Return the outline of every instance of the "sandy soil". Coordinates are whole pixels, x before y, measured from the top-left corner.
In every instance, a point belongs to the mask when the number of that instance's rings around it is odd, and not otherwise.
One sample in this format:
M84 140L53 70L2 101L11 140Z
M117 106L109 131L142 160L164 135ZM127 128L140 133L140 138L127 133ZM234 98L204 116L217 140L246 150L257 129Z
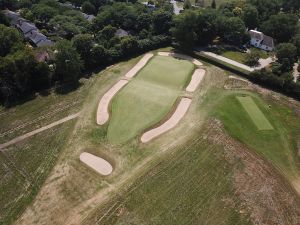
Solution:
M0 144L0 151L5 148L9 146L17 143L23 140L41 132L68 121L78 117L80 113L76 113L68 116L62 119L47 125L33 131L32 131L20 136L13 139L12 140L2 144Z
M141 138L142 143L145 143L168 131L176 126L183 117L187 111L190 105L192 100L188 98L182 98L176 109L176 110L172 116L164 123L158 127L144 133Z
M98 125L102 125L106 123L108 121L109 117L109 109L108 109L110 101L111 101L114 96L121 88L125 86L128 82L127 80L121 80L115 84L112 88L107 91L101 99L98 106L97 113L97 123Z
M205 75L205 72L207 72L203 69L196 69L193 74L192 77L192 78L189 84L186 88L186 91L190 92L194 92L200 84L203 79Z
M199 61L189 56L177 53L165 52L158 52L158 55L163 56L172 56L172 57L186 60L190 61L197 66L202 66L203 64Z
M112 173L113 169L113 168L110 163L103 159L92 154L86 152L82 152L80 156L80 161L81 161L102 175L106 176Z
M153 56L153 54L152 53L148 53L143 56L143 57L130 71L126 73L125 77L130 78L134 77L140 69L142 69Z

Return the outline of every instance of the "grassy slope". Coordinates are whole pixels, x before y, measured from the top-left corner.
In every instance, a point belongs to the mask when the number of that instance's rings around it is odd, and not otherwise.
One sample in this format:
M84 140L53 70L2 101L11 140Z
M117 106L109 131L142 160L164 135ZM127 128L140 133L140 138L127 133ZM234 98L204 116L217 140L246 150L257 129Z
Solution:
M275 103L271 101L265 102L255 94L251 94L250 92L237 92L227 96L221 100L217 108L215 115L220 118L229 134L248 146L263 156L271 162L291 181L300 177L300 161L297 155L297 141L300 136L300 119L296 116L294 111L287 107ZM275 130L263 131L258 131L256 127L248 115L244 111L236 98L236 97L242 94L247 94L251 95L256 103L273 126ZM272 105L270 110L267 105Z
M199 137L199 133L193 138L191 143L173 149L173 153L169 155L156 165L142 177L137 180L126 192L119 195L120 197L110 202L97 212L97 223L87 220L83 224L95 224L110 225L115 224L119 225L124 224L165 225L209 224L213 225L218 224L248 224L247 218L238 213L235 207L239 202L234 196L231 180L231 166L224 160L221 148L206 141Z
M148 63L146 67L141 70L135 79L130 82L125 88L120 91L114 99L112 105L112 114L108 130L108 139L114 143L122 143L134 137L139 134L144 130L157 123L167 114L175 102L182 89L186 84L194 67L190 62L181 60L174 59L170 57L157 56Z
M6 151L0 153L0 178L1 176L0 185L0 224L4 224L6 225L12 223L34 198L55 163L58 156L65 143L65 141L72 129L75 121L71 121L30 138L14 146L9 147Z

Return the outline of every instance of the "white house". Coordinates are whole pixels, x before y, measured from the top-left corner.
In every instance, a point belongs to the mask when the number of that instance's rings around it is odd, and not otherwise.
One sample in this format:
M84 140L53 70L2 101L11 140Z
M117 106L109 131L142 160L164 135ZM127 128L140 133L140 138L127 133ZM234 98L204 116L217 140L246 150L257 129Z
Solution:
M263 33L256 30L250 30L249 32L251 39L250 44L255 47L268 51L272 51L274 48L274 41L272 37L263 34Z

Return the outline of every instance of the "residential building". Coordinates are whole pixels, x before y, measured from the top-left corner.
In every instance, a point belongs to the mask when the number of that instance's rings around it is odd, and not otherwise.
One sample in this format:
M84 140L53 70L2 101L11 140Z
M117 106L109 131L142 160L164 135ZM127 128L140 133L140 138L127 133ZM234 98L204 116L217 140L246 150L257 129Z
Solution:
M251 38L250 43L252 46L268 51L273 51L274 47L274 41L272 37L263 34L263 33L256 30L250 30L249 33Z

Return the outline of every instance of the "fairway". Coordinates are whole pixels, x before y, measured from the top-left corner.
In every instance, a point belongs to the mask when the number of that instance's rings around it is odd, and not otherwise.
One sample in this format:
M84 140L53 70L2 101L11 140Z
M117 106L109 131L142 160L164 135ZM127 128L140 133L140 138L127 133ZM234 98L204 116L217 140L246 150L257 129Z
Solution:
M273 127L265 116L261 111L253 100L250 96L242 97L237 97L237 98L242 105L245 110L248 114L258 129L259 130L271 130L275 129Z
M111 143L123 143L136 136L146 129L149 128L159 122L170 110L176 101L184 87L190 79L191 74L194 70L194 66L192 63L185 60L179 60L171 57L155 56L137 75L133 80L116 95L112 102L112 115L108 129L108 138Z

